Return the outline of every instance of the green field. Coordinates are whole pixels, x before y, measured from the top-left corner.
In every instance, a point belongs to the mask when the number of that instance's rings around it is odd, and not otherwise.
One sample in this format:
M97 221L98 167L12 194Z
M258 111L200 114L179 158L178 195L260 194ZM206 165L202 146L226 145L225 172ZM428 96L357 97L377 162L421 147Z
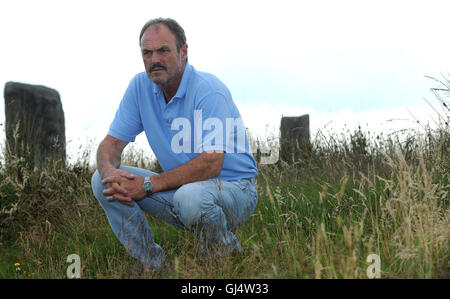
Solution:
M386 136L374 136L361 130L328 135L317 135L308 151L304 151L297 160L287 163L282 161L272 165L258 165L259 171L256 181L258 205L248 222L236 232L243 248L242 253L207 260L200 252L200 244L191 232L179 230L155 219L148 218L157 242L165 249L167 257L166 268L158 274L145 273L140 264L128 255L111 230L103 211L92 194L90 181L94 168L89 162L94 151L87 149L74 165L55 162L42 171L29 165L26 159L3 149L3 155L10 157L0 163L0 278L65 278L68 266L67 255L76 254L81 258L81 278L367 278L367 271L372 262L366 258L375 253L380 259L381 278L450 278L448 241L450 233L449 191L450 187L450 132L447 113L438 127ZM142 151L128 150L122 158L123 164L158 170L157 162L148 160Z

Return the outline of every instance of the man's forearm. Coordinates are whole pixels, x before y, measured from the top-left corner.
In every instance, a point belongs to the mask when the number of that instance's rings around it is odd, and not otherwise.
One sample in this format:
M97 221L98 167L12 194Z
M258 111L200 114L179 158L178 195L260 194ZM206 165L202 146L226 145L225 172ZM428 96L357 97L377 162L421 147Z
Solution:
M205 180L218 175L221 171L223 160L223 153L208 153L204 152L199 156L184 164L176 168L156 176L152 176L151 178L153 185L153 192L157 192L177 188L185 184Z
M123 147L116 144L111 139L105 138L99 146L97 153L97 168L102 178L105 178L111 171L119 168L121 163L121 156Z

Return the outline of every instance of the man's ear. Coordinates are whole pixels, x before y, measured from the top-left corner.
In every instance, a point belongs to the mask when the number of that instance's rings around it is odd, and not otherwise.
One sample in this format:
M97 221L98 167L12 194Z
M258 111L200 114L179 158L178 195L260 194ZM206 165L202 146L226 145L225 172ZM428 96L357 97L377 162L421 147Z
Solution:
M188 50L188 45L186 43L181 47L180 52L181 50L182 59L183 57L186 61L188 53L187 48Z

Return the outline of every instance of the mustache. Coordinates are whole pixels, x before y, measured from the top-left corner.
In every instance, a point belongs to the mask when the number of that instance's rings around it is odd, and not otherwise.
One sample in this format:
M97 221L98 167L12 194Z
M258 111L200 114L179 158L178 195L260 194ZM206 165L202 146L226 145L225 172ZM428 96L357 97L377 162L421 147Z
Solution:
M149 72L152 72L155 68L159 68L158 67L163 69L166 70L167 70L167 68L161 64L159 63L155 63L157 64L153 64L149 69Z

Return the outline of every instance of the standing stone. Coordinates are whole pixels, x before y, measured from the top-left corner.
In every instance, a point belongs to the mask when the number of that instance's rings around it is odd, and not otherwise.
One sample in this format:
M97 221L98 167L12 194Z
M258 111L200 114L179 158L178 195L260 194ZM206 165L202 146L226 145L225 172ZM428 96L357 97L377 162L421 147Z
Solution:
M287 162L293 162L297 161L302 158L306 158L308 154L311 149L310 137L309 120L309 114L296 117L282 117L280 127L280 159Z
M56 90L43 86L26 84L14 82L7 82L4 90L6 122L5 121L6 140L7 148L10 154L25 158L25 161L33 166L41 167L53 160L60 160L65 161L66 155L65 125L63 109L59 94Z

